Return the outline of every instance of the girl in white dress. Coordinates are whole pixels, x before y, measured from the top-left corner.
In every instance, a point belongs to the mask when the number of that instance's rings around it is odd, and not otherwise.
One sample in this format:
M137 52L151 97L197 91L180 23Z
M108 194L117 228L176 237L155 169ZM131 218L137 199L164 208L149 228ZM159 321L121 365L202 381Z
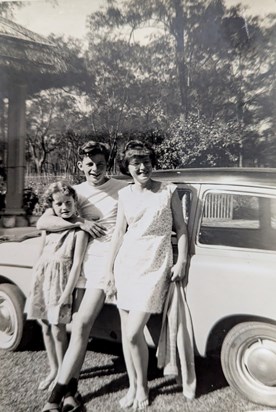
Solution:
M72 315L72 294L80 275L81 267L88 242L89 234L76 227L74 230L65 230L53 233L42 231L42 245L40 257L34 268L33 282L30 294L27 300L25 309L28 319L37 319L41 323L44 341L50 367L50 371L48 375L39 385L39 389L44 390L48 388L55 379L61 366L64 355L68 345L65 325L71 321ZM60 181L50 185L44 195L46 206L51 207L56 216L61 217L67 221L74 222L77 217L76 212L77 195L75 190L71 186L64 182Z
M107 287L108 295L117 290L117 305L119 309L121 320L123 349L129 380L129 389L127 393L120 401L121 407L126 408L132 406L136 409L143 410L149 405L147 376L148 360L148 350L143 331L152 313L161 313L166 298L169 282L181 280L185 275L185 271L187 252L187 232L183 216L181 203L174 184L156 181L151 178L153 166L155 165L155 155L151 147L139 141L130 141L125 148L122 163L122 171L132 176L134 183L120 190L116 227L112 239L111 251L108 263L108 270ZM173 266L173 259L171 241L172 226L177 233L178 256L177 261Z

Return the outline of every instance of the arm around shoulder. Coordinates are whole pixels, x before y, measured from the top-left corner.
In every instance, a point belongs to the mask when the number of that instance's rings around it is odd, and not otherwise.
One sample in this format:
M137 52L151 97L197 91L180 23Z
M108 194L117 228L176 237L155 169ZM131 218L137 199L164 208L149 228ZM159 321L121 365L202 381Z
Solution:
M78 227L80 227L81 223L80 221L72 222L69 221L55 215L53 210L52 208L48 208L42 215L37 222L37 228L40 230L46 230L52 232L56 232L68 229L72 229Z

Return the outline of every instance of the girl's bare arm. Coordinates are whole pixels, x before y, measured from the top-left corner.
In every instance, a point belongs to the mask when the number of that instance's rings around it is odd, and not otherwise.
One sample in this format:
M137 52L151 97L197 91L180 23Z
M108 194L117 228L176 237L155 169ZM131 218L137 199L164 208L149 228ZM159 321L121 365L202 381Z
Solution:
M47 231L43 230L41 232L41 240L40 247L38 251L38 252L37 258L38 260L41 255L45 244L46 238L46 232Z
M106 230L103 225L94 221L90 221L85 219L81 217L76 217L73 219L66 220L62 218L55 215L52 208L48 208L39 219L37 222L37 228L40 230L45 230L53 232L57 232L68 229L72 229L78 227L84 231L88 233L94 238L100 237L104 235Z
M182 206L177 190L175 190L172 196L171 203L172 212L173 218L173 225L175 229L177 237L178 256L177 261L171 269L172 274L171 279L172 281L184 279L186 273L185 270L187 261L188 247L188 237L187 228L186 224L184 220Z
M111 283L109 282L114 282L114 277L113 270L114 262L123 240L123 237L126 231L127 224L123 208L120 199L118 203L118 208L116 222L115 229L112 236L111 245L110 251L108 256L107 257L107 273L106 284Z
M59 304L67 302L75 287L79 278L84 257L88 243L89 237L87 233L83 231L79 231L76 235L76 240L73 259L73 263L71 268L66 286L62 295L60 299Z

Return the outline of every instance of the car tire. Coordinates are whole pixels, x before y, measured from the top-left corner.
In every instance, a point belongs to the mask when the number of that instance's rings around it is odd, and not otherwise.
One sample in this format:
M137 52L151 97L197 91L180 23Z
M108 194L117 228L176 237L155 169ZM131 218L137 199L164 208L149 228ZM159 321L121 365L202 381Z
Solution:
M0 349L2 349L10 351L14 351L18 349L23 346L24 342L23 338L24 324L25 323L24 314L25 297L18 287L14 285L5 283L7 284L0 284Z
M276 325L259 322L246 322L237 325L231 329L224 339L221 352L221 363L224 374L230 386L242 395L242 396L255 403L270 406L276 406Z

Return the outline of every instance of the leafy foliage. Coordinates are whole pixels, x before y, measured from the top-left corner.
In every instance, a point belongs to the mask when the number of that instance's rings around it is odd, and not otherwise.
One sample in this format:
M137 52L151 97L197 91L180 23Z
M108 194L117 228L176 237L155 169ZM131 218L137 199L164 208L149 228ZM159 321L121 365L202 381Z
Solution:
M235 125L230 123L226 124L218 118L210 122L205 118L192 115L187 120L181 121L177 120L171 124L162 143L157 146L157 153L159 156L159 161L163 168L202 167L215 167L232 166L236 164L239 154L239 141L235 134Z
M50 40L58 45L59 50L71 64L67 88L61 85L29 97L27 117L28 143L26 152L29 170L39 173L45 172L58 173L79 172L76 168L76 147L89 138L109 142L113 149L110 170L116 171L115 155L120 151L126 141L137 136L154 144L160 157L159 167L238 166L275 166L276 141L275 136L275 62L276 53L274 43L276 26L274 15L263 21L257 16L245 18L239 6L228 9L223 0L147 0L136 0L120 1L110 0L100 10L87 17L87 48L72 39L51 36Z
M25 211L27 215L32 215L33 212L36 205L38 204L39 200L38 196L33 190L31 187L27 187L29 188L25 188L23 194L23 208Z

